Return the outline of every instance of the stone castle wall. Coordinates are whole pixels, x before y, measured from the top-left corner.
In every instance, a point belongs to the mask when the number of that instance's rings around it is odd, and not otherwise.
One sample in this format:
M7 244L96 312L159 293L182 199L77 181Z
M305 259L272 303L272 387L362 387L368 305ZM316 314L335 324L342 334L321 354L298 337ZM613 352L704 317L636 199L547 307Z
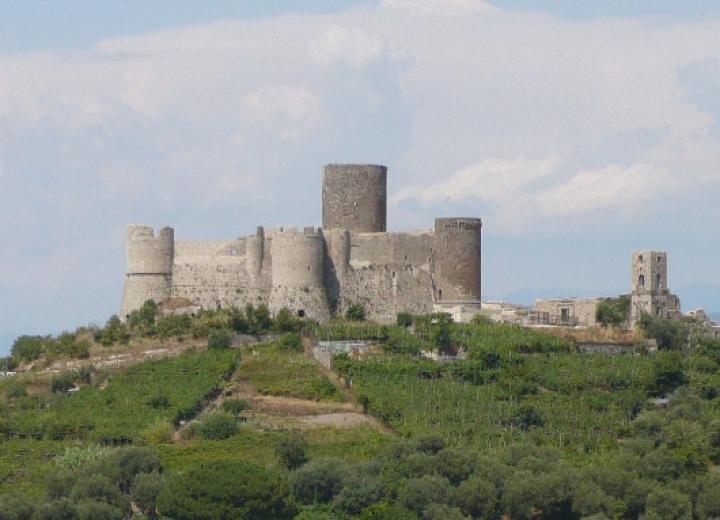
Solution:
M268 230L258 227L255 234L231 240L196 240L175 242L172 228L165 228L156 235L149 226L131 226L128 231L128 271L122 307L123 318L149 298L161 302L174 297L174 303L189 302L189 306L209 309L267 304L273 313L285 307L303 316L323 320L334 314L343 314L351 304L364 304L368 317L384 322L394 321L398 312L431 313L437 300L436 288L438 272L447 295L461 302L475 303L480 297L480 219L439 219L440 240L433 230L386 233L387 170L384 166L332 164L325 167L322 190L323 228L281 228Z

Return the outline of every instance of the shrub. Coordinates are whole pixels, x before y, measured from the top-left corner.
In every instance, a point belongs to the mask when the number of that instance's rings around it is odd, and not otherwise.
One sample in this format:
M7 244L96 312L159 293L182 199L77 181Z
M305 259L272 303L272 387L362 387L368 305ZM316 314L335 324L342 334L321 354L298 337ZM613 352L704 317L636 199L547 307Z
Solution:
M169 314L161 317L157 319L156 329L159 336L163 338L173 337L171 336L179 337L190 333L192 329L192 318L188 315L179 315Z
M338 394L338 390L326 376L322 376L312 379L311 384L312 390L314 395L316 395L318 399L331 399L335 398Z
M437 453L445 447L445 440L441 435L437 434L425 434L420 436L418 440L418 449L424 453L433 454Z
M427 505L432 503L441 504L446 504L450 501L451 489L450 483L443 477L432 475L426 475L416 479L408 480L400 490L398 494L398 502L407 508L421 514Z
M276 454L284 466L291 470L298 468L308 461L306 453L308 445L302 435L297 431L292 431L282 439L276 450Z
M4 520L31 520L32 517L35 511L35 503L28 497L17 494L2 494L0 497L0 517Z
M239 430L239 425L236 418L232 415L223 411L216 411L211 413L202 421L198 427L198 433L204 438L210 440L219 440L226 439L236 434Z
M358 514L367 507L379 501L383 493L383 489L381 484L378 479L367 475L356 475L348 478L344 484L343 488L335 497L333 501L336 507L349 515L354 515Z
M226 349L231 347L232 341L232 334L229 330L225 329L211 329L208 335L208 349Z
M129 340L129 335L127 326L121 321L117 315L113 315L108 320L104 328L96 332L95 336L95 340L100 342L103 346L109 346L115 343L119 343L126 344Z
M528 405L523 405L514 413L510 420L510 424L525 431L533 427L542 427L544 424L544 419L541 412L533 407Z
M0 357L0 371L6 372L7 371L14 371L18 364L16 359L11 356L7 356L5 357Z
M221 405L221 409L231 414L236 415L240 414L241 412L250 408L250 405L248 401L244 399L226 399Z
M294 510L288 505L286 482L280 475L249 463L234 461L214 461L214 462L190 468L181 475L175 475L169 479L157 498L157 508L164 517L183 519L214 519L225 518L255 520L280 520L294 517Z
M150 425L141 433L141 437L148 442L159 444L164 444L171 443L175 432L172 424L169 420L160 418Z
M455 495L454 504L465 514L475 518L492 518L497 507L498 493L494 484L485 478L477 477L472 477L460 484L456 491Z
M76 377L77 381L87 385L91 384L93 376L95 369L94 365L84 365L78 369L76 373Z
M410 327L413 323L413 318L412 314L405 312L401 312L397 314L396 321L397 325L403 327Z
M37 510L32 520L77 520L77 507L67 498L60 498L60 499L44 503Z
M147 400L147 404L151 407L155 409L162 409L170 407L170 401L168 397L164 393L160 393L153 396Z
M352 304L347 308L345 315L346 319L354 321L361 321L365 320L366 315L364 306L360 304Z
M248 332L254 334L258 334L266 332L272 327L272 321L268 307L264 304L259 305L256 309L251 303L245 306L245 317L248 323Z
M151 336L155 334L155 321L158 314L158 308L156 303L152 300L148 300L139 309L132 311L128 318L127 322L129 327L136 330L143 336Z
M316 459L304 465L290 475L290 488L292 493L301 504L308 504L320 502L329 502L340 492L346 479L350 476L350 470L345 462L337 459Z
M144 514L154 517L156 513L156 509L157 499L165 484L164 478L156 471L151 473L141 473L136 476L133 482L130 492L132 500Z
M673 390L687 381L683 368L683 364L681 356L675 352L660 353L654 358L653 367L653 390L656 395L661 395Z
M602 300L598 305L596 311L596 320L604 327L611 326L616 327L620 327L627 321L629 317L631 301L629 295L623 295L616 298L607 298Z
M279 340L278 343L283 349L294 352L303 352L303 345L302 340L299 334L294 332L284 334Z
M652 316L647 313L643 313L640 320L639 325L647 337L655 339L659 349L672 350L680 350L686 346L689 332L687 325L679 321L671 320Z
M7 398L12 399L22 398L28 396L26 386L14 381L6 386L5 390L5 394Z
M53 393L64 393L71 389L71 388L75 387L75 375L71 372L65 372L58 375L52 377L51 382L51 389Z
M42 354L44 352L46 339L39 336L21 336L16 339L11 348L11 354L13 358L28 362L38 359Z
M273 325L273 329L278 332L291 332L299 330L302 322L294 316L287 308L281 308L275 316Z
M92 502L86 501L78 504L76 509L77 513L77 520L122 520L126 518L126 514L123 513L123 511L116 507L107 503L94 501Z

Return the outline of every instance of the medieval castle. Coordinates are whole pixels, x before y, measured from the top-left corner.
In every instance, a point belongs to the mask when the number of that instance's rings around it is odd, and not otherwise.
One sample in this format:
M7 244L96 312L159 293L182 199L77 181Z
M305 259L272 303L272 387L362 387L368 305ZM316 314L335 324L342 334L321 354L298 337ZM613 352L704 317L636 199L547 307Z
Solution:
M209 309L266 304L273 313L284 307L301 316L322 320L344 313L351 304L363 304L368 317L380 322L394 322L397 312L428 313L442 308L456 314L472 313L481 307L481 220L477 218L436 218L434 230L387 232L387 168L383 166L333 164L325 166L322 187L322 228L308 227L301 229L287 227L265 230L260 226L254 235L219 241L175 241L173 228L163 228L156 234L150 226L130 225L127 234L127 272L123 294L121 316L125 317L150 299L175 309Z
M480 311L493 320L528 325L596 326L596 309L603 298L573 298L537 300L531 308L499 302L481 302L481 220L477 218L436 218L434 230L387 232L387 167L376 165L332 164L325 166L322 184L322 228L283 227L267 230L259 226L255 234L228 240L175 241L173 228L162 228L157 234L147 225L129 225L127 233L127 270L120 316L124 318L150 298L169 311L182 312L266 304L273 313L285 307L298 316L321 320L344 314L352 304L362 304L368 318L383 323L393 322L399 312L422 314L441 311L450 313L456 321L465 321ZM667 256L665 252L642 251L634 253L631 261L630 324L635 326L643 313L673 320L681 316L679 299L667 289ZM720 335L720 327L705 319L714 336Z

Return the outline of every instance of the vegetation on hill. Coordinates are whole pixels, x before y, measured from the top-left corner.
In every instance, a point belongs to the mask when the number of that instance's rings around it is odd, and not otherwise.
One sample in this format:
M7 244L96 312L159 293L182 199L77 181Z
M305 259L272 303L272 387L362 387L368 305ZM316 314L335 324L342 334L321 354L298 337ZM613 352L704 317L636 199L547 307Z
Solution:
M720 341L694 337L685 323L667 325L648 317L644 322L645 334L657 338L660 352L620 356L580 353L570 341L525 328L491 323L479 318L468 324L454 324L447 315L399 316L396 325L381 325L358 319L338 319L323 326L294 318L288 311L271 318L264 309L224 310L189 316L163 316L149 303L125 324L111 319L103 329L78 333L77 338L120 346L123 342L202 339L199 349L114 370L84 368L63 374L32 372L0 380L0 518L132 518L465 519L711 519L720 517ZM293 430L254 419L259 401L275 396L329 402L352 398L385 428L368 423L350 428L322 427ZM367 339L380 346L364 357L334 356L334 370L348 388L337 388L337 379L304 354L300 333L328 339ZM272 342L245 349L241 360L228 332L278 333ZM48 354L46 339L22 341L17 352L39 352L36 362ZM433 350L447 356L442 363L424 359L419 353ZM237 387L254 389L253 399L232 393Z

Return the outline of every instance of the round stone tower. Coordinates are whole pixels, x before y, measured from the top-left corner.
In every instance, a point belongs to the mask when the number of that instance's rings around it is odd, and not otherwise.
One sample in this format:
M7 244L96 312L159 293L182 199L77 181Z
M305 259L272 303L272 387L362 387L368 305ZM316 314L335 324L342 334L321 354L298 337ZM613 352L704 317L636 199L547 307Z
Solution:
M256 285L261 276L263 262L265 235L263 226L258 226L255 235L246 238L246 254L245 258L246 262L246 271L252 283Z
M387 167L377 165L343 164L328 164L324 170L322 193L322 229L344 228L352 232L386 232L387 180Z
M301 231L291 227L274 230L271 236L271 257L272 287L270 297L270 309L275 312L285 307L302 317L306 316L316 319L327 319L330 315L323 281L323 274L325 245L322 231L312 227L306 227Z
M120 315L123 320L134 310L142 306L145 301L152 299L157 303L161 303L169 298L171 294L172 269L174 257L174 229L167 227L161 229L156 236L152 227L145 225L129 225L127 231L127 272Z
M433 261L435 293L435 299L437 303L480 303L481 297L481 236L482 220L477 218L437 218L435 222L435 228L433 254Z

